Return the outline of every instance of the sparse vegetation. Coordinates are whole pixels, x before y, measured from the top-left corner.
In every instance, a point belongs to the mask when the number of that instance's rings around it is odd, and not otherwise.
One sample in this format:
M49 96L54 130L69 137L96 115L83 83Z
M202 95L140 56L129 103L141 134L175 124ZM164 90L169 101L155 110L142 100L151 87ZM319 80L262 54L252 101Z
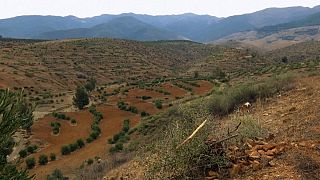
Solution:
M210 108L213 113L220 115L225 115L235 110L235 109L239 104L247 102L252 102L259 98L264 98L269 97L277 93L282 90L287 90L291 88L293 83L292 80L292 76L288 75L284 75L280 76L277 76L271 79L266 82L255 84L251 84L241 85L234 88L230 88L226 90L222 93L217 93L212 95L211 105Z
M68 180L69 178L64 176L61 170L57 169L55 169L52 173L51 175L47 175L46 180Z
M36 163L35 158L31 157L33 158L27 158L26 161L26 165L28 169L30 169L34 168L34 167Z
M50 124L52 128L52 133L55 135L59 134L60 130L60 128L61 124L58 122L51 122L51 124Z
M162 100L157 100L154 102L155 106L159 109L162 109L163 105L162 106L163 102Z
M43 154L39 156L39 161L38 161L40 165L46 165L48 162L48 156Z
M89 112L93 114L94 118L93 123L91 126L91 133L87 139L87 143L91 143L93 141L97 139L101 132L101 130L99 126L100 123L103 118L103 114L102 113L97 111L95 106L90 106L89 108Z
M54 153L50 153L50 161L55 161L56 159L56 155Z
M66 145L64 146L62 146L61 151L62 156L63 155L67 155L71 153L70 147Z

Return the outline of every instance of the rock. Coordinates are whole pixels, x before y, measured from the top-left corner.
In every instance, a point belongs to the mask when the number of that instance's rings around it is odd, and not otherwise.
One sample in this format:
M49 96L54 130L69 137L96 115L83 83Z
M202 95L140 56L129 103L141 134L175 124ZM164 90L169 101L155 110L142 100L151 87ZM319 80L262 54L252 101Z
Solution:
M215 178L219 178L219 173L218 173L214 171L209 171L208 174L209 177L215 179Z
M297 110L297 108L295 107L293 107L289 109L289 112L292 112Z
M277 163L276 165L275 160L273 160L268 163L271 167L273 167L277 165Z
M266 145L262 145L264 146L262 147L264 151L267 151L275 148L275 145L273 144L264 144Z
M260 155L264 155L265 153L265 151L263 150L258 150L258 152Z
M277 152L276 151L270 150L266 152L265 151L265 155L270 156L275 156L273 155Z
M252 151L249 155L250 158L255 159L259 159L260 158L260 154L256 151Z
M253 147L253 150L259 151L257 150L263 150L263 145L257 145Z
M307 146L306 142L301 142L300 141L299 146L304 147L305 147Z
M229 146L229 150L233 152L235 152L239 150L240 149L236 146L231 146L230 148Z
M245 145L250 149L254 148L253 147L250 143L247 142Z
M232 168L231 168L229 172L231 177L235 177L240 173L242 169L241 165L234 164Z
M261 169L262 167L259 161L256 160L252 162L252 166L253 170L256 170L254 171Z

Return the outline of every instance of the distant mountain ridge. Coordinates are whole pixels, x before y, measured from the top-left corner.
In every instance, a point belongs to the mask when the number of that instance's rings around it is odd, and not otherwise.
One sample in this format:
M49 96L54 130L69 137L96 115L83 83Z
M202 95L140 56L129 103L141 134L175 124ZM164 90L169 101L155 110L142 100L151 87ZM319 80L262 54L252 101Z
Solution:
M186 39L172 32L167 31L156 27L138 20L136 18L129 16L124 16L117 18L113 19L107 23L100 24L90 28L81 28L66 30L55 31L42 33L38 38L43 39L47 38L50 39L55 39L78 38L102 38L106 37L110 38L127 39L144 41L149 40L161 40L165 39L169 40Z
M198 15L189 13L178 15L166 15L156 16L128 13L117 15L110 15L106 14L89 18L78 18L74 16L68 16L64 17L56 16L22 16L0 20L0 33L3 37L24 38L58 39L96 37L117 38L148 41L149 40L169 40L186 39L199 42L211 42L230 35L236 33L269 27L301 20L313 14L320 13L320 6L312 8L302 7L276 8L270 8L253 13L234 16L223 18L219 18L207 15Z

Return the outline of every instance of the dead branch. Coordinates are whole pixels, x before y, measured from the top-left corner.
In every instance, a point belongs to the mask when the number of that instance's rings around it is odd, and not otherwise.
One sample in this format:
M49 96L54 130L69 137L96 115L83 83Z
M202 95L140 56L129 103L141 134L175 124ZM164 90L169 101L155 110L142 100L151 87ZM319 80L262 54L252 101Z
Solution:
M192 134L179 145L178 145L176 149L178 149L192 139L199 130L205 125L208 120L207 118Z
M237 134L230 136L217 141L215 141L207 142L208 145L212 145L219 144L227 140L234 138L238 136L238 134Z
M242 123L241 121L232 132L229 131L229 127L228 130L228 135L230 135L232 133L236 132L239 128Z

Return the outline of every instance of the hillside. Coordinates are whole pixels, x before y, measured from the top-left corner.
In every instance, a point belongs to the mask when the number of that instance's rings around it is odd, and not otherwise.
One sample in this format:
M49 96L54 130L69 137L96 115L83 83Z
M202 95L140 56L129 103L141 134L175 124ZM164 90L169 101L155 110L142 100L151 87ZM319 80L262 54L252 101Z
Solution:
M306 17L300 20L293 21L288 23L280 24L272 26L268 26L258 29L257 32L258 32L260 36L265 36L276 33L280 31L282 31L295 28L310 26L313 26L320 25L320 13L316 13Z
M213 42L216 44L234 45L238 45L246 47L255 48L260 50L267 51L283 48L291 45L312 40L320 40L320 33L319 29L320 21L319 22L320 16L319 12L298 20L295 20L287 23L270 26L266 26L255 30L241 32L230 35L219 39Z
M147 40L151 41L158 40L164 40L162 39L170 40L174 40L183 39L183 37L180 37L174 33L161 29L145 23L134 18L129 16L125 17L116 18L104 24L100 24L95 26L91 28L73 29L68 30L52 31L43 33L37 38L44 39L56 39L79 38L106 38L104 37L110 38L127 39L144 41Z
M9 39L0 39L0 89L10 88L13 93L25 89L21 95L30 104L37 104L33 113L35 120L29 130L20 130L13 135L16 145L8 158L9 162L22 168L29 167L29 175L36 174L35 179L43 179L57 168L65 175L73 179L92 179L129 177L139 179L143 178L156 179L186 177L198 178L209 177L249 177L251 172L263 173L273 171L269 168L272 159L281 165L291 161L294 154L290 151L276 149L282 147L281 140L285 139L287 144L307 141L306 147L316 143L315 139L303 135L306 139L277 131L276 127L284 128L289 123L294 126L291 130L298 131L299 122L295 120L290 121L285 117L304 119L303 106L298 105L298 99L312 94L316 97L319 66L319 43L313 41L264 54L245 48L232 48L188 41L149 41L145 42L113 39L91 38L93 39L80 39L48 41ZM82 109L75 109L74 100L76 85L83 85L88 89L88 84L93 78L96 82L91 91L85 90L89 95L90 104ZM207 145L211 142L230 136L239 121L244 121L240 127L237 142L229 141L224 148ZM186 138L207 118L207 123L194 138L177 149L178 145ZM262 141L267 145L271 144L273 152L257 151L252 148ZM247 152L269 153L267 162L261 157L253 156ZM268 140L264 130L277 136L274 141ZM241 105L247 102L251 103L250 112ZM250 146L243 144L245 137L252 139ZM234 146L239 147L237 156L232 155ZM288 154L289 158L281 158L280 153ZM262 124L257 124L256 118L263 120ZM307 101L303 101L304 106L311 102L311 98ZM27 164L34 157L36 163ZM39 161L47 155L48 161ZM304 87L311 90L304 94ZM280 119L269 124L271 118L276 120ZM241 167L242 174L235 168ZM309 128L307 123L302 127ZM308 175L304 171L300 175ZM278 110L271 109L274 105ZM290 73L299 75L294 77ZM306 84L311 81L316 83ZM308 114L312 114L312 108Z
M149 42L142 42L122 40L100 39L83 39L81 40L53 41L34 43L15 43L15 40L11 41L3 41L0 48L1 68L1 80L4 86L15 87L33 86L39 89L71 89L77 84L87 78L94 77L101 83L125 82L129 83L139 81L143 81L147 82L157 78L179 76L179 71L186 67L188 63L194 62L216 52L219 48L191 42L187 41L171 41Z

